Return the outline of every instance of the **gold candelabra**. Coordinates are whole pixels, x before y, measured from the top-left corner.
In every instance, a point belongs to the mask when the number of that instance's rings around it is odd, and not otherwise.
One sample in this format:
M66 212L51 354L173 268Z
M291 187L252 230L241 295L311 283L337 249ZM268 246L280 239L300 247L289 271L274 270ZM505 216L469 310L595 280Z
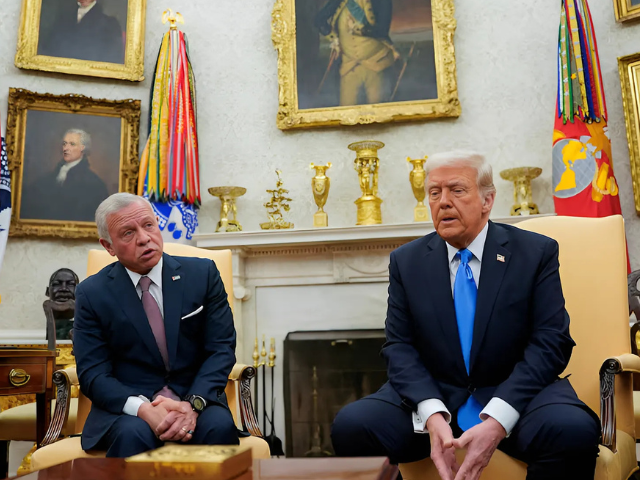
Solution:
M428 157L426 156L421 159L412 159L408 157L406 160L414 166L409 176L410 182L414 196L419 203L414 208L414 222L424 222L429 220L429 210L427 206L425 206L424 201L426 195L425 186L426 173L424 169L424 164Z
M314 214L313 223L314 227L328 227L328 215L323 209L328 197L330 186L330 179L326 174L326 170L332 167L331 161L326 166L310 164L310 168L315 169L316 173L311 182L315 202L318 207L318 211Z
M219 197L221 203L220 216L220 220L217 225L216 232L233 232L242 231L242 227L237 218L236 198L246 194L246 188L234 186L223 186L221 187L213 187L208 189L208 192L213 196ZM229 217L231 215L231 220Z
M539 212L537 205L532 201L532 194L531 181L542 173L542 169L537 167L518 167L501 171L500 175L503 179L514 182L514 204L511 209L511 216L538 214Z
M289 203L292 199L284 195L290 192L286 189L282 188L283 183L280 176L282 172L277 168L276 173L278 180L277 179L276 189L266 190L271 195L271 199L264 204L267 210L269 221L260 224L261 229L265 230L284 229L289 229L294 227L293 223L284 220L282 211L288 212L291 209Z
M367 225L382 224L381 210L380 206L383 201L377 196L378 188L379 165L378 150L384 147L384 143L372 140L367 140L351 143L348 148L356 152L356 158L354 161L354 168L358 172L359 180L359 184L362 191L362 196L355 201L357 208L357 225Z

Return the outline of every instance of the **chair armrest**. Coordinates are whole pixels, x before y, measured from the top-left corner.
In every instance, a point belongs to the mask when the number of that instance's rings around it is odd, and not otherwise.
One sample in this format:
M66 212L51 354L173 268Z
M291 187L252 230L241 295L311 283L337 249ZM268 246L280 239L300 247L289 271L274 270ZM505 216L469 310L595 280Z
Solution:
M78 385L78 380L75 366L65 369L56 371L53 375L53 382L56 387L56 406L49 427L43 440L39 447L43 447L55 442L59 437L63 428L67 421L69 413L71 396L71 385Z
M238 383L240 398L239 407L240 405L240 418L242 424L252 436L262 437L262 433L252 404L251 391L251 380L255 377L257 370L252 366L241 364L235 364L228 378L230 380Z
M622 373L640 373L640 357L634 354L629 353L614 357L611 357L604 361L599 373L600 377L600 390L601 404L600 415L602 431L602 445L608 448L615 453L616 451L616 421L615 398L615 375Z

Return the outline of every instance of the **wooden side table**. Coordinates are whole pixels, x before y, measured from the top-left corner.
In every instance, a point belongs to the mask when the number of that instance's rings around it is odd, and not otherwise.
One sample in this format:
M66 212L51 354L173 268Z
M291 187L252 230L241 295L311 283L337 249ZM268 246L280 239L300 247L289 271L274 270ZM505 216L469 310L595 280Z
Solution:
M9 396L25 394L36 394L37 421L36 438L38 446L42 441L49 426L51 414L51 402L54 397L54 388L52 377L55 367L56 352L44 349L0 348L0 396ZM7 466L8 442L0 442L0 478L7 478Z

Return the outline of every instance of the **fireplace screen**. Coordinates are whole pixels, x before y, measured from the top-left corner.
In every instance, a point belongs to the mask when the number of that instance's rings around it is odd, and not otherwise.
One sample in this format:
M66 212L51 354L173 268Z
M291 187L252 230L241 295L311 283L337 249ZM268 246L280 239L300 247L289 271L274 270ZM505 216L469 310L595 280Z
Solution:
M345 405L373 393L387 381L386 365L379 353L385 340L383 329L377 330L346 330L290 332L284 341L284 376L286 443L286 457L317 457L334 455L330 437L331 424L339 410Z

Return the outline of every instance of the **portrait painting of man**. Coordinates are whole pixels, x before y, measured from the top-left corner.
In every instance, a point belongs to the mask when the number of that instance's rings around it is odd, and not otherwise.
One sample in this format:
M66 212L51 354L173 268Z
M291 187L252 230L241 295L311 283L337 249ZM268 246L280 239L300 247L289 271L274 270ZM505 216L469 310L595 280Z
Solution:
M114 117L80 115L56 112L30 111L28 115L25 142L23 180L19 215L21 219L85 222L93 222L96 208L108 196L119 191L120 144L120 118Z
M41 55L120 64L124 64L126 39L127 10L128 0L44 0L42 4L40 19L40 28L37 53Z
M437 90L431 4L431 0L296 0L297 84L299 109L307 109L437 99Z

